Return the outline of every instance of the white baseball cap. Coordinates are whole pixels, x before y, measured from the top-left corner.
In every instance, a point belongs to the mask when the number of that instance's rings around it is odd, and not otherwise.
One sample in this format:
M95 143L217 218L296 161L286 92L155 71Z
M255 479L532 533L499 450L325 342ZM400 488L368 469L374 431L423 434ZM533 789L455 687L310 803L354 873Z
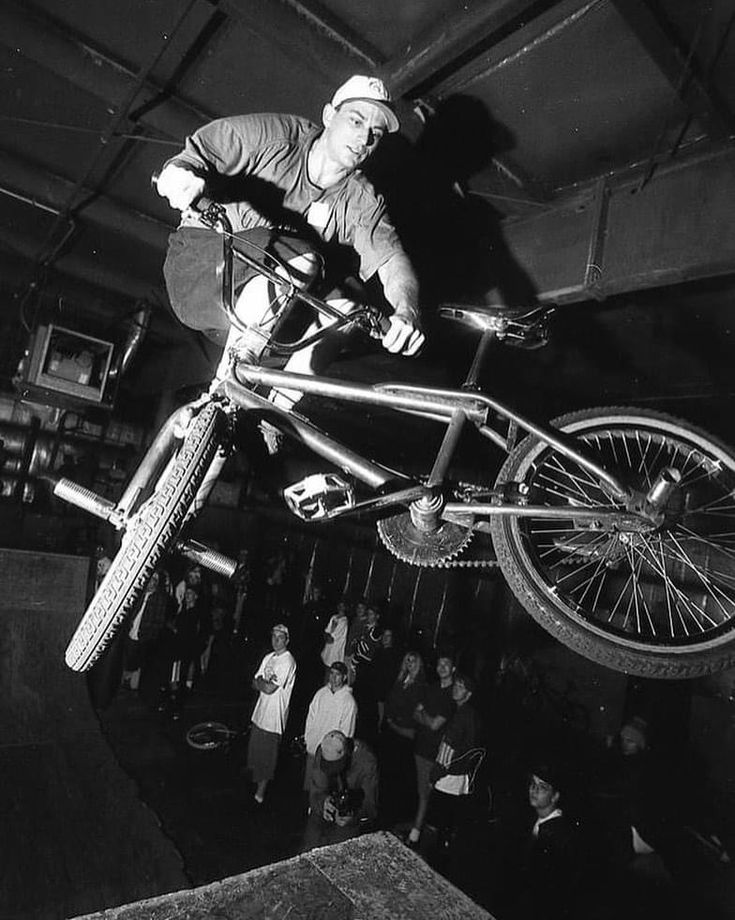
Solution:
M386 117L388 133L398 132L400 126L398 118L391 104L391 96L383 81L378 78L364 75L354 75L337 89L331 101L332 106L336 108L348 101L357 100L370 102L378 107Z

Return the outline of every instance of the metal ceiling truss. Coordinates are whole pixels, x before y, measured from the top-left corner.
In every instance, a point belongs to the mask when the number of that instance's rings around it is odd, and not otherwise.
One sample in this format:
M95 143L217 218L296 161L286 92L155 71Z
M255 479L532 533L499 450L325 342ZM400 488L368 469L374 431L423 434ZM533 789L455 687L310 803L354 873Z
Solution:
M685 48L678 45L671 33L646 0L609 0L635 35L681 101L704 126L709 136L718 141L729 136L735 127L733 115L711 86L707 82L695 53L696 35L689 47ZM701 17L707 16L708 4L701 4Z
M396 95L415 97L428 92L437 92L437 88L452 74L545 12L560 4L561 0L497 0L493 3L481 2L466 5L460 15L439 22L412 42L407 52L392 59L381 68L381 74Z
M349 54L360 60L371 69L376 69L385 62L384 56L373 46L364 40L340 19L316 0L280 0L284 5L294 10L297 14L307 25L338 45Z

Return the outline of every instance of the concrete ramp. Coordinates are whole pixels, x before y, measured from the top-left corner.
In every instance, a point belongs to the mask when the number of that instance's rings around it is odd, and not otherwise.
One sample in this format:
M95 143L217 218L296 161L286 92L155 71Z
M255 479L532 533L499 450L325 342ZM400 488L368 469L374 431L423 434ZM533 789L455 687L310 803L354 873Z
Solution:
M208 920L215 917L260 920L416 920L493 920L490 915L430 868L422 859L390 834L380 832L321 849L209 885L90 915L85 920Z
M139 801L136 787L119 766L104 738L89 700L85 678L65 668L63 651L84 609L89 563L87 558L0 549L0 867L0 916L5 920L56 920L177 889L188 885L178 853L162 832L154 814Z

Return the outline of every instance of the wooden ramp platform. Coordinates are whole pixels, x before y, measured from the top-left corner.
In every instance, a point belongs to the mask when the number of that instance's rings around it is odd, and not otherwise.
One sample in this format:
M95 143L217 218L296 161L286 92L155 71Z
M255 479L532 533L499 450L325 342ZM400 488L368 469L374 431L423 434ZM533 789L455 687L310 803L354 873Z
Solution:
M84 608L89 561L85 558L0 549L0 919L5 920L56 920L182 888L188 884L178 852L162 832L155 815L139 801L136 787L119 766L105 740L88 697L85 678L68 670L63 661L64 648Z
M241 920L489 920L491 916L429 867L421 858L388 833L380 832L321 849L209 885L160 897L89 915L84 920L210 920L215 917Z

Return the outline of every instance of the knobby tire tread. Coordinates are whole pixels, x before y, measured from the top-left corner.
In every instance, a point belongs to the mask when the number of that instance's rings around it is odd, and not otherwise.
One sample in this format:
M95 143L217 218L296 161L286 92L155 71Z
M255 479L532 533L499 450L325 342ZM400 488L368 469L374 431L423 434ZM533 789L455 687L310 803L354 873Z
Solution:
M731 624L728 634L722 638L721 647L699 651L690 648L683 652L645 647L635 648L635 643L625 644L586 630L582 624L566 618L546 601L537 585L518 563L516 555L516 537L509 522L500 515L491 521L493 542L498 562L504 577L519 602L540 626L565 645L586 658L617 671L652 679L686 679L699 677L735 666L735 621ZM682 436L692 436L735 459L732 447L708 432L676 417L655 411L628 407L600 407L566 414L553 420L550 425L559 430L580 421L618 423L626 417L644 419L650 423L658 422L680 429ZM522 462L540 442L531 434L517 445L506 460L497 477L496 485L513 481Z
M222 414L217 406L210 404L204 408L194 420L167 474L128 532L107 574L89 605L66 650L66 663L73 670L82 672L89 669L109 645L121 625L135 607L151 575L175 540L219 445Z

